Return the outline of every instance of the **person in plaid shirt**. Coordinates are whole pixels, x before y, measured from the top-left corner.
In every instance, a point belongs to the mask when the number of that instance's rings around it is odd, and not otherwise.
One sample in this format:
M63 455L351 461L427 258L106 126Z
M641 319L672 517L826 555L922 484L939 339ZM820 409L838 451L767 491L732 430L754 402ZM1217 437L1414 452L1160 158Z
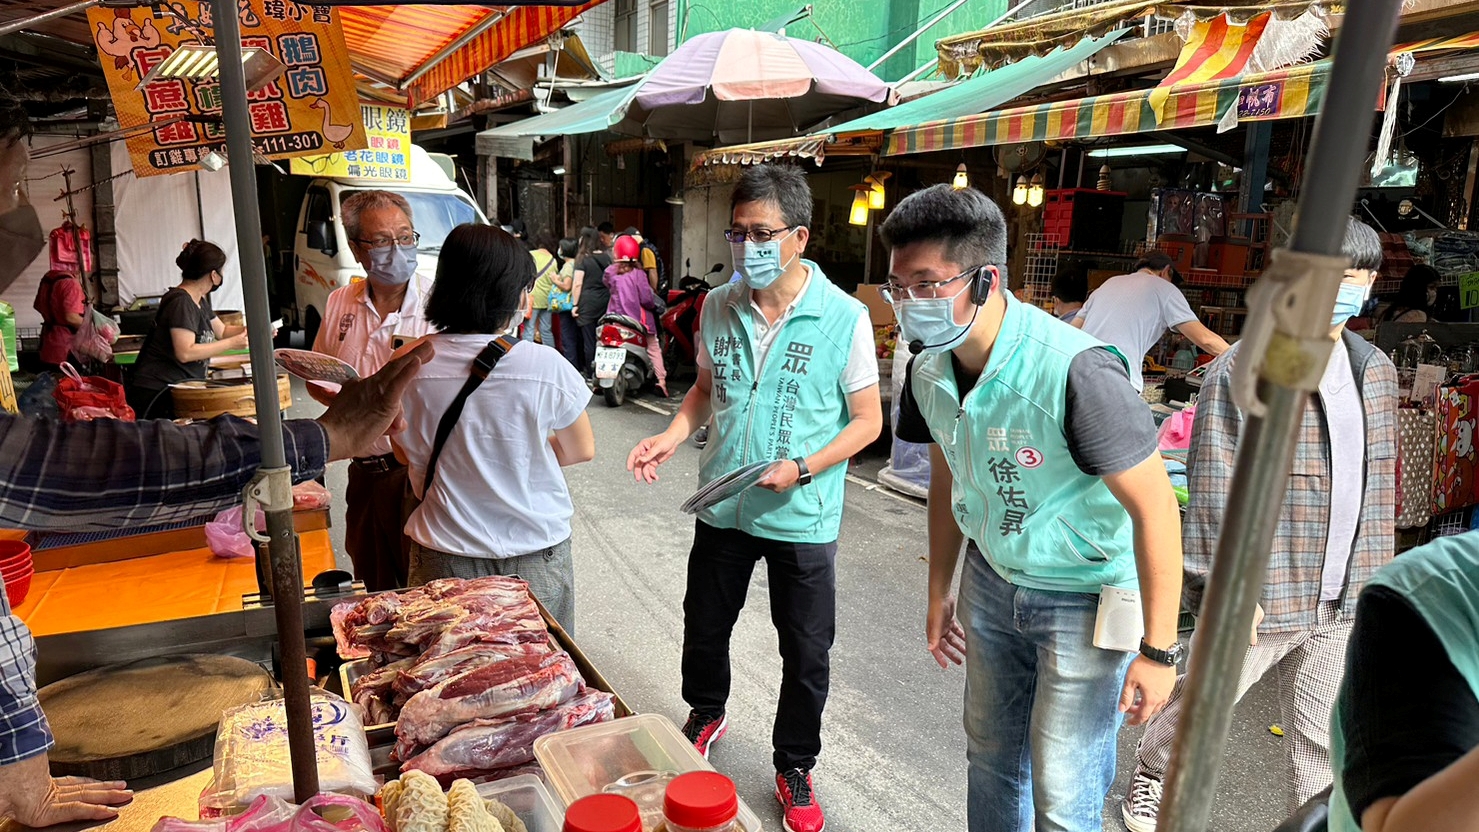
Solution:
M1396 445L1397 375L1393 363L1370 343L1344 329L1345 322L1362 311L1381 265L1382 247L1375 230L1352 217L1342 249L1348 262L1332 320L1334 349L1317 395L1311 397L1303 416L1288 491L1282 507L1265 584L1239 685L1238 698L1272 669L1279 675L1281 721L1287 755L1288 807L1291 813L1331 784L1330 722L1360 592L1374 572L1393 558L1396 508ZM1238 351L1236 346L1210 364L1199 399L1188 457L1189 503L1184 522L1184 607L1197 611L1206 585L1227 501L1244 417L1230 398L1230 375ZM1183 676L1164 710L1151 721L1137 749L1137 769L1121 811L1130 832L1153 832L1180 710Z
M108 420L66 425L4 414L0 419L0 525L7 528L79 530L149 525L203 516L239 502L241 491L261 464L258 427L235 417L222 417L204 425L180 426L164 421L129 423ZM124 783L50 777L47 754L54 741L37 698L34 643L27 626L12 614L6 595L0 591L0 816L30 827L112 819L133 796ZM328 461L361 455L398 420L400 396L432 349L424 344L365 381L348 383L319 419L285 421L282 432L295 482L319 476Z

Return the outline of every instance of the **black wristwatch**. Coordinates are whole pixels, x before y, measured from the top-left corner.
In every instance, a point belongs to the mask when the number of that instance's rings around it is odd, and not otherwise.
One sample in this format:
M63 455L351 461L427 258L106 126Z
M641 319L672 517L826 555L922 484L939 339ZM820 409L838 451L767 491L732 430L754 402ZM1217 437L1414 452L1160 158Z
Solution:
M1156 663L1170 667L1177 667L1185 652L1185 647L1179 642L1175 642L1167 649L1163 650L1152 647L1142 639L1139 648L1139 654Z
M810 472L804 457L797 457L792 460L798 467L798 475L797 484L803 486L811 484L813 480L813 476Z

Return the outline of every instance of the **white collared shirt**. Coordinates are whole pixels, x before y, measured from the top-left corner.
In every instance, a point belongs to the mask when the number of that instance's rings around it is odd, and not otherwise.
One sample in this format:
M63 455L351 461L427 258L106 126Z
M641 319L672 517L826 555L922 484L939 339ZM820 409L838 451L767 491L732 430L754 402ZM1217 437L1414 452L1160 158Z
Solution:
M387 363L394 351L393 336L418 338L436 330L425 318L424 305L434 278L418 271L408 286L399 310L382 317L368 294L369 280L356 280L330 294L323 319L313 346L313 351L336 357L354 367L361 377L371 376ZM370 455L377 456L392 453L389 438L380 437L371 448Z

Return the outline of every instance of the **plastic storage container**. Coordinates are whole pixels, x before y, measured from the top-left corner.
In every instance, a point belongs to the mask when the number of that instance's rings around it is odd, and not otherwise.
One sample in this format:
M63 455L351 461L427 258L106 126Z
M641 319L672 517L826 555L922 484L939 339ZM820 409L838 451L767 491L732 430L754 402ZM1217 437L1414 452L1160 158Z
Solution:
M666 832L731 832L735 829L739 805L734 782L718 772L690 772L678 776L669 783L665 794L663 811L666 822Z
M716 771L668 718L648 713L543 736L535 741L534 752L556 797L567 805L592 794L617 793L633 799L641 808L645 832L652 832L661 824L663 799L668 783L680 774L697 771ZM742 801L738 801L738 832L761 832L761 821Z
M477 785L478 794L486 799L496 800L508 806L526 826L529 832L561 832L561 811L540 778L532 773L496 781Z
M572 804L567 811L563 824L563 832L643 832L643 826L636 805L629 799L617 795L599 794L585 797Z

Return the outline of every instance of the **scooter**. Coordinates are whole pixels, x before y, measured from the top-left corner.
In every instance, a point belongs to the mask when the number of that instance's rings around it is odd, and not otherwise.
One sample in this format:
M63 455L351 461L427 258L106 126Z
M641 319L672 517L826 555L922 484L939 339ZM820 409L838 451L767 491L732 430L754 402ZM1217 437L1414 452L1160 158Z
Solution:
M598 320L598 343L595 359L595 374L598 385L608 406L620 408L629 394L636 395L649 384L656 384L656 373L647 350L647 334L642 324L629 316L608 313Z
M663 355L670 377L679 366L696 364L697 334L702 310L706 297L712 286L709 280L712 276L724 273L723 263L716 263L702 279L686 274L679 279L678 288L670 290L667 295L667 310L660 318L660 329L665 339ZM691 270L691 261L685 261L685 271Z

